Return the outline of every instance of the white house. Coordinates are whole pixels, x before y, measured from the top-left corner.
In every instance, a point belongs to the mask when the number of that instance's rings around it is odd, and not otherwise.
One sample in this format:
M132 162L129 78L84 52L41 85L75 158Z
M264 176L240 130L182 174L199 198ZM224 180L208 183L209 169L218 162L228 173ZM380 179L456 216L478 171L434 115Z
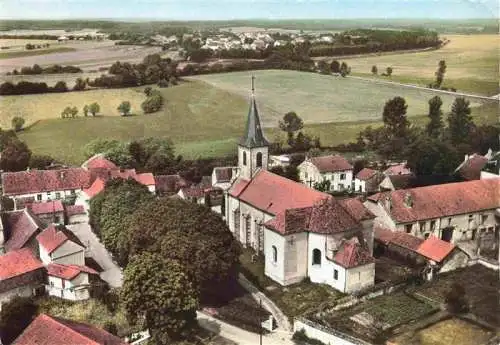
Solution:
M328 155L330 156L314 157L307 157L298 167L300 180L305 184L312 188L314 184L326 180L330 182L330 191L340 191L349 190L352 188L353 180L353 167L345 158L339 155Z
M354 191L360 193L369 193L373 192L378 191L378 186L380 182L382 174L379 171L367 168L364 168L356 174L354 181Z
M255 98L252 92L245 133L238 146L238 158L239 176L226 193L225 218L230 230L243 246L252 248L265 256L265 274L282 285L289 285L308 277L314 282L326 283L341 291L350 292L372 285L374 281L374 267L371 253L373 240L372 215L358 199L338 201L329 195L267 171L269 161L268 148L269 144L262 131Z
M77 237L69 230L63 226L51 225L37 236L39 247L40 258L45 265L52 263L75 265L85 266L85 247Z
M79 301L89 299L90 295L89 289L91 284L89 276L97 276L98 272L86 266L70 265L51 263L47 266L48 283L46 287L46 290L49 295L73 301Z
M377 222L394 231L402 231L421 238L426 238L432 235L445 241L468 247L473 251L481 244L497 248L500 228L500 178L496 178L438 185L378 193L369 197L364 204L371 212L377 216Z

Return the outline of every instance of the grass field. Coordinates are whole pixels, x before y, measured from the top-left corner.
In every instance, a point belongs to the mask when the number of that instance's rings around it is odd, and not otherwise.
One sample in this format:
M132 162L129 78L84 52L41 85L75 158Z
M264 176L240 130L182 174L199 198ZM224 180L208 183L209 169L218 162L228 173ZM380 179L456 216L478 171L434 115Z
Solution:
M451 41L441 49L426 52L350 58L346 57L340 59L346 61L352 68L352 73L363 73L370 74L372 65L376 65L380 73L384 72L386 67L391 66L393 70L393 79L406 82L420 82L424 85L435 78L434 74L440 60L446 60L447 68L444 79L446 85L465 91L476 92L488 95L498 94L499 66L498 48L500 43L499 35L445 35Z
M54 40L32 39L18 39L12 38L14 39L0 39L0 47L9 47L11 48L20 47L24 48L26 44L47 44L54 45L58 44L58 41Z
M51 48L36 49L32 50L12 51L0 51L0 59L7 59L25 57L43 55L52 54L56 53L71 52L76 51L76 49L71 47L49 47Z
M24 117L27 126L39 120L55 118L60 119L61 111L67 106L76 106L80 111L79 116L83 116L82 108L86 104L97 102L101 108L101 113L107 116L120 116L116 109L122 101L127 100L131 102L133 113L143 113L139 105L144 101L145 97L140 89L126 88L127 89L92 90L81 92L56 93L2 97L0 103L0 127L5 128L10 128L11 124L11 119L16 116ZM73 76L74 80L78 76Z
M407 88L396 85L377 84L367 81L302 72L278 70L249 71L198 76L194 78L236 94L248 95L250 87L250 78L253 73L256 77L256 94L261 105L263 115L262 119L265 126L275 126L284 114L289 111L294 111L303 119L306 124L317 123L335 122L372 121L381 119L382 110L386 101L396 96L401 96L406 99L408 106L408 117L426 114L428 110L428 100L436 94L432 91ZM440 94L443 101L443 110L448 111L454 99L452 95Z
M143 99L141 88L127 89L99 90L73 93L21 96L11 96L2 98L0 122L4 128L9 128L11 118L16 115L24 115L29 123L40 119L37 124L20 133L20 138L26 141L34 153L47 154L68 163L79 164L84 159L82 147L91 140L97 138L105 138L123 140L153 136L170 138L176 145L176 152L188 158L224 156L235 154L238 137L242 135L248 109L248 98L199 82L188 82L175 87L161 90L167 105L159 113L146 115L136 111ZM307 134L320 137L322 144L330 146L348 142L356 139L359 131L370 125L375 127L381 125L380 115L382 108L376 112L378 119L370 120L305 124L305 130ZM81 109L83 105L97 100L101 105L103 116L86 118L81 117L74 119L60 119L60 113L66 105L75 105ZM285 139L284 133L276 128L278 119L284 112L274 111L260 101L262 96L258 96L259 107L261 116L266 124L273 126L265 128L266 135L271 141L279 137ZM496 123L498 118L497 105L492 103L472 109L476 123ZM130 99L138 116L119 117L116 108L120 100ZM411 117L413 123L424 124L426 120L425 115ZM315 119L312 113L308 121ZM51 116L54 119L40 120ZM347 109L350 104L343 104ZM305 118L305 114L299 114Z
M416 332L411 332L399 336L391 340L391 344L400 345L447 345L451 344L456 345L472 345L470 344L485 345L494 334L490 331L478 326L460 319L453 318L447 320L441 321L431 326Z

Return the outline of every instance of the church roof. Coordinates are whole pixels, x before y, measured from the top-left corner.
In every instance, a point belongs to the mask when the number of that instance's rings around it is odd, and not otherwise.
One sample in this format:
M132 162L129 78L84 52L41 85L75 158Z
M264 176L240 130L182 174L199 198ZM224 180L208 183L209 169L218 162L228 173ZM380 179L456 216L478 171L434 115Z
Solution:
M230 195L269 214L274 215L287 209L306 207L312 206L321 199L331 198L330 195L317 191L299 183L264 170L260 170L256 174L253 179L249 181L240 178L234 183L229 191Z
M269 144L263 133L258 112L256 102L254 95L252 95L247 120L246 127L244 135L241 139L239 144L248 148L261 147L268 146Z

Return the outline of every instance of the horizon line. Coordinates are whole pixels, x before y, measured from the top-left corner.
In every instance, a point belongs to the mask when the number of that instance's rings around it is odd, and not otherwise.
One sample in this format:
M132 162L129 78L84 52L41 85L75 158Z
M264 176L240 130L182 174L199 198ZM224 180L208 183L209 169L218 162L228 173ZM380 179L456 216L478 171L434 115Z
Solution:
M0 21L62 21L73 21L86 20L91 21L118 20L122 21L126 20L135 21L139 20L180 22L191 22L195 21L208 22L220 22L243 21L253 21L257 20L262 21L313 21L342 20L346 21L367 20L381 20L385 21L398 20L421 21L425 20L430 21L450 21L473 20L498 20L500 17L474 17L452 18L442 18L434 17L430 18L422 17L395 17L391 18L383 17L374 17L340 18L302 18L298 17L292 18L264 18L260 17L250 18L213 19L177 19L169 18L147 17L78 17L65 17L49 19L47 18L16 18L10 17L6 18L0 17Z

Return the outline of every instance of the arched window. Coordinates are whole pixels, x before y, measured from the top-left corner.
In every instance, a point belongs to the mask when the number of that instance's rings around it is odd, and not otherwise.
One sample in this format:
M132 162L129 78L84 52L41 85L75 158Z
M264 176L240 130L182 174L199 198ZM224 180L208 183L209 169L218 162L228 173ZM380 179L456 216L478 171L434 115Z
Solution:
M318 249L314 249L312 253L313 253L312 264L315 265L321 265L321 251Z
M258 167L262 167L262 153L260 152L258 152L256 156L256 166Z
M272 248L272 262L275 263L277 262L277 250L276 246L273 245Z
M247 162L247 157L246 152L243 152L243 165L246 166Z

